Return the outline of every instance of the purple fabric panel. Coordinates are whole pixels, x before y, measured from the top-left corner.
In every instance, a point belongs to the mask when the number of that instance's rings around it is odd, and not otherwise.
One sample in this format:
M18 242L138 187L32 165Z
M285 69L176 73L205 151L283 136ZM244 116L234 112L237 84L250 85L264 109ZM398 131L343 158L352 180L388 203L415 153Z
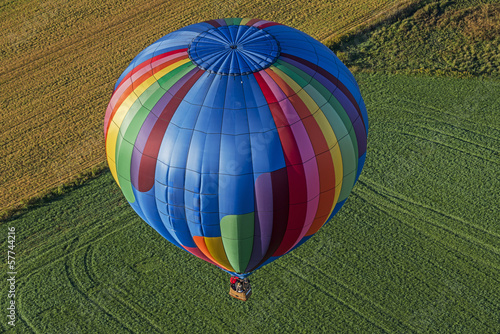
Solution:
M160 98L146 118L141 128L134 144L134 149L132 154L131 167L131 181L133 186L137 189L139 189L138 183L139 175L139 168L142 156L146 143L155 124L169 102L171 101L173 97L186 82L197 72L197 68L195 68L180 79Z
M331 92L334 92L337 88L333 82L329 80L319 73L315 73L317 74L314 76L315 81L316 80Z
M292 59L288 58L284 56L280 56L282 57L278 58L298 68L312 77L317 73L315 70L303 64Z
M271 239L273 223L273 194L271 173L264 173L257 177L255 184L255 216L254 241L251 258L247 268L253 268L260 262L267 252Z
M367 144L367 139L364 125L361 118L360 119L359 117L353 125L355 132L357 140L358 148L358 158L359 158L366 152Z
M340 89L338 89L333 92L333 96L335 97L345 110L352 124L353 123L354 123L359 116L357 111L350 101Z
M350 120L353 125L358 145L358 158L363 155L366 150L367 141L366 136L365 128L359 115L356 109L348 98L339 88L333 94L334 96L339 102L345 110Z

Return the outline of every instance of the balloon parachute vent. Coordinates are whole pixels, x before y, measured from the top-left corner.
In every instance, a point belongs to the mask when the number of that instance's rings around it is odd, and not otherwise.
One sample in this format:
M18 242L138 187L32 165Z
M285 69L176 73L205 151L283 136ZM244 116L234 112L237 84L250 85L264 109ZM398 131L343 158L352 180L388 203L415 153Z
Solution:
M208 30L199 34L188 47L188 53L191 60L200 68L211 73L215 73L221 75L245 75L260 71L272 65L280 55L280 49L279 44L273 36L258 28L242 25L233 25L229 26L224 26Z

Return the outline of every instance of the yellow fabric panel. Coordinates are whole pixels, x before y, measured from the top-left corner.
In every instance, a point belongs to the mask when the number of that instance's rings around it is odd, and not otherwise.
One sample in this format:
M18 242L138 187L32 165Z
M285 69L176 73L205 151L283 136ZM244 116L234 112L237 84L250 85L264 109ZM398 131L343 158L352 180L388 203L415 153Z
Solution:
M207 248L214 259L217 262L224 267L228 268L230 271L234 271L234 268L231 266L224 250L223 242L222 241L222 237L204 237L205 243L207 247Z
M240 21L240 25L245 25L252 19L248 18L243 18L241 22Z
M120 186L117 175L116 164L115 160L116 146L116 140L112 145L110 138L112 137L117 138L119 130L118 126L113 122L111 121L108 129L107 136L106 145L106 149L108 165L113 176L118 185L119 186Z
M289 85L291 89L297 93L302 90L302 87L299 85L292 79L286 74L275 66L270 66L269 69L270 69L278 75L283 81Z
M109 128L106 139L106 150L108 157L108 163L111 159L111 163L109 166L110 170L119 186L117 174L115 158L116 154L116 146L120 127L127 113L138 98L143 93L152 85L157 81L157 78L161 77L178 67L186 63L192 61L188 58L179 61L163 69L147 79L132 91L132 92L123 102L118 108L110 122L111 122Z
M343 177L343 169L342 158L339 145L335 134L322 110L318 110L319 106L315 102L307 93L305 90L301 90L297 94L306 105L312 114L320 128L327 142L333 160L336 184L334 204L337 203L342 185Z
M155 81L180 66L189 62L191 62L191 59L189 58L184 58L175 63L170 65L163 69L155 73L153 78L154 78Z

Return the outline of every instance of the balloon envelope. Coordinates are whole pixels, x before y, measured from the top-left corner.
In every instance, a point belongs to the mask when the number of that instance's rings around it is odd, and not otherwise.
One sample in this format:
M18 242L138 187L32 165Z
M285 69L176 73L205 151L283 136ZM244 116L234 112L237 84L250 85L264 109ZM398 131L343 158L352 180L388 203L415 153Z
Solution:
M142 51L131 63L118 80L106 112L104 127L108 165L123 194L134 210L151 226L167 240L184 250L229 272L242 277L292 250L316 233L344 204L362 169L365 159L368 128L366 109L357 84L351 73L327 47L301 31L271 21L233 18L213 20L191 25L166 35Z

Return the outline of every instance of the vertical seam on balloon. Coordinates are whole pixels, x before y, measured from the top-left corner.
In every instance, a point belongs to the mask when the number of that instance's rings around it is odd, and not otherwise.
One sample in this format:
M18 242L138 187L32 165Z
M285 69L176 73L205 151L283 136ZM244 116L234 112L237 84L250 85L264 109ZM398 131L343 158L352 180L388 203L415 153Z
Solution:
M251 143L250 122L249 117L248 108L245 108L246 112L247 123L248 129L248 135L250 150L250 160L252 163L251 165L253 178L254 179L252 183L253 184L254 198L254 206L253 210L254 216L254 228L252 244L252 249L250 252L250 256L247 263L245 264L244 268L245 272L247 267L250 262L253 252L253 248L255 240L255 227L256 223L255 222L256 212L255 191L255 171L253 167L253 156L252 152ZM244 90L243 80L242 79L240 75L239 79L242 87L242 95L244 103L242 104L246 106L246 100Z
M194 130L198 121L199 117L200 114L203 107L203 104L205 101L207 94L205 94L197 115L196 119L193 125L193 133L192 133L188 147L188 153L187 158L188 160L189 158L189 151L191 147L191 144L194 133ZM201 219L201 193L200 196L200 211L199 209L200 215L200 228L202 236L200 237L204 238L203 225ZM186 161L186 167L184 173L184 179L186 179L187 165L187 160ZM186 217L187 217L186 212L186 208L184 204L184 213ZM190 231L191 237L194 240L193 236L190 230L188 224L188 230ZM184 194L186 190L185 182L184 185ZM201 172L200 174L200 184L201 182ZM196 84L194 82L193 86ZM205 142L206 140L206 135L205 137ZM206 73L208 72L203 72Z
M199 68L194 67L193 70L196 70L193 74L179 89L173 96L172 99L176 98L176 94L189 84L191 84L191 80L196 77L197 73L202 70L197 69ZM187 229L188 230L191 237L191 239L195 245L194 241L190 232L186 217L185 216L185 211L184 213L184 219ZM155 170L158 163L158 156L160 152L161 148L161 144L160 146L155 159L156 161L155 168ZM168 173L170 173L172 162L171 164L172 155L170 155L170 159L168 165L170 168L168 169ZM170 206L167 202L167 209L169 217L169 218L172 216L170 212ZM187 92L182 96L180 100L179 105L181 104ZM177 111L178 105L176 109L172 114L172 118ZM165 132L167 131L169 124L170 126L170 121L166 128L165 127ZM167 190L168 188L168 174L167 176ZM156 178L155 176L155 181L153 181L153 186L151 187L154 187L154 183L156 182ZM179 133L176 138L176 142L178 139ZM181 243L180 243L183 247L186 246ZM165 138L164 135L162 141ZM169 202L168 199L167 197L167 201ZM185 189L185 185L184 183L184 187ZM176 168L178 167L173 167ZM156 195L155 198L156 200Z
M220 136L219 149L219 164L217 173L218 177L218 189L220 189L220 183L221 185L220 178L220 169L221 171L220 165L220 161L222 145L222 132ZM222 130L222 125L224 121L224 116L225 110L224 105L222 109L221 124L221 128ZM221 235L221 241L223 246L224 254L228 263L232 266L227 257L227 256L222 239L222 233ZM221 212L220 202L220 190L219 192L219 196L217 196L219 212ZM225 103L227 90L227 86L226 84L226 88L224 91L224 96L223 100L225 105ZM222 219L220 213L218 218L219 222L219 232L220 230L220 222ZM222 80L222 76L220 74L219 76L219 80ZM217 76L219 74L213 74Z

